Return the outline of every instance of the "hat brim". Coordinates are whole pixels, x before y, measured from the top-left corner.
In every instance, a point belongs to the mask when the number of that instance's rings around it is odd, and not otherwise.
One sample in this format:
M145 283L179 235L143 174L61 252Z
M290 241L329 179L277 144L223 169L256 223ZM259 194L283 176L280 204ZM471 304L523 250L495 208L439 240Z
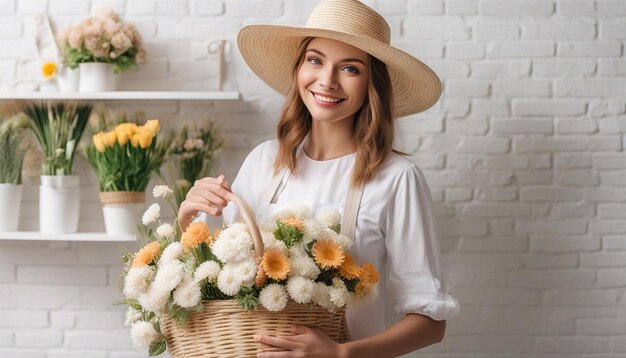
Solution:
M441 96L441 81L432 69L414 57L403 51L386 44L350 34L322 29L276 25L248 25L240 30L237 40L239 49L243 58L250 68L264 81L271 87L285 96L292 82L292 63L297 55L298 48L304 38L309 37L322 37L336 40L349 44L366 52L384 62L387 66L392 84L395 116L404 116L423 111L433 106Z

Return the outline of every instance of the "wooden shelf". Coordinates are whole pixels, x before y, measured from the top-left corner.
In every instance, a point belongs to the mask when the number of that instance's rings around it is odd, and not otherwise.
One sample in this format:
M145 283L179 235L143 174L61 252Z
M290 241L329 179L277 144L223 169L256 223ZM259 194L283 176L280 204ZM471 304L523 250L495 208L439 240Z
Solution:
M111 235L101 232L83 232L67 234L45 234L38 232L17 231L19 232L0 232L0 241L5 240L34 241L70 241L85 242L89 241L108 242L134 242L136 240L134 235Z
M30 100L45 99L54 100L237 100L241 97L239 92L209 91L113 91L111 92L74 92L70 93L54 92L0 92L0 100L12 100L19 99Z

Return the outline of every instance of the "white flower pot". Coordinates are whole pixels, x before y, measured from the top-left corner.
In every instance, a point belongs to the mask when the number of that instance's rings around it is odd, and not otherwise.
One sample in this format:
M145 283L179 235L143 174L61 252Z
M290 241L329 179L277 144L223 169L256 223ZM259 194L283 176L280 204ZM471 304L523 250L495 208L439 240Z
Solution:
M73 69L66 67L62 67L57 76L58 85L60 92L69 93L73 92L77 92L79 87L79 73L80 75L79 68Z
M79 82L79 92L91 92L112 91L116 91L116 76L113 71L113 64L92 62L90 63L80 63L79 66L80 71Z
M49 234L70 233L77 232L80 210L80 182L78 176L41 176L39 208L40 220L40 232Z
M0 232L17 231L18 227L22 193L22 185L8 184L2 183L0 186Z
M128 204L124 204L104 205L103 208L104 221L107 234L112 235L134 235L136 232L136 225L140 222L143 211L143 204L130 203Z

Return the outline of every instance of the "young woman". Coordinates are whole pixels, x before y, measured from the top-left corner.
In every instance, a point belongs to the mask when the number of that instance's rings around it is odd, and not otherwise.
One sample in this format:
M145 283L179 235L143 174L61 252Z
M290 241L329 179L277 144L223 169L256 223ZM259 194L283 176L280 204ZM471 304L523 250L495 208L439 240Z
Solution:
M199 212L217 216L223 213L225 222L233 221L237 210L225 200L226 193L232 190L249 203L261 220L292 202L307 203L315 210L332 207L344 213L343 225L354 233L355 243L351 253L358 261L374 263L381 274L380 294L364 307L347 311L348 330L352 341L341 344L333 341L317 330L301 326L295 326L291 337L256 336L256 340L274 348L271 352L259 353L258 357L389 357L398 356L440 342L443 338L447 319L459 313L459 303L448 294L442 276L431 196L422 172L411 162L393 150L394 117L419 112L431 107L441 95L439 78L422 62L390 45L390 32L387 23L378 13L356 0L324 0L316 7L304 28L263 25L246 26L239 34L238 43L243 57L255 73L273 88L286 95L286 102L278 124L277 140L262 143L248 155L231 187L222 174L217 178L205 178L196 182L181 206L179 220L184 229ZM395 313L385 312L386 303Z

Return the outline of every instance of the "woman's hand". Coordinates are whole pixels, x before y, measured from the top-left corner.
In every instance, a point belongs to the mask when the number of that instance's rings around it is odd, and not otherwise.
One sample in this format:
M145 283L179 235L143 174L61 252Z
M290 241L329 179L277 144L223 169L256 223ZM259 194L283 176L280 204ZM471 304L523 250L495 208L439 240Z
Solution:
M197 180L187 194L186 199L181 204L178 217L181 229L184 231L191 222L198 212L204 212L214 216L220 216L222 212L222 208L227 206L228 202L225 198L226 194L232 191L230 185L226 180L222 174L218 178L207 177Z
M307 357L347 357L347 351L342 345L334 341L319 330L299 325L297 325L292 328L293 335L278 337L259 335L255 335L254 340L272 347L266 351L262 351L256 355L260 358Z

